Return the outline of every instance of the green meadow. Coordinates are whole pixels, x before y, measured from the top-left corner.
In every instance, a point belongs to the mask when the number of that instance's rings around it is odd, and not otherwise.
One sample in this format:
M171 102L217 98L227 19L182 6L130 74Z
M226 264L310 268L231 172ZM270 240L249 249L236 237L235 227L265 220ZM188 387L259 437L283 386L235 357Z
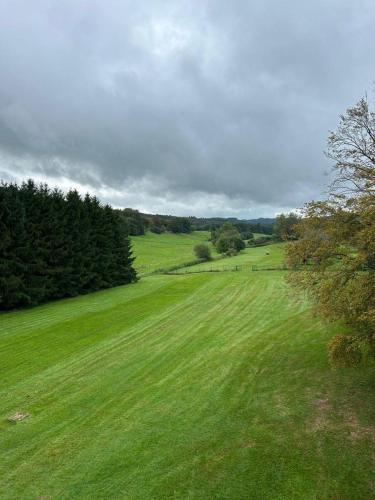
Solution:
M285 271L252 271L250 266L281 267L283 260L282 244L247 249L239 255L180 270L207 271L210 266L239 266L238 272L201 272L172 275L156 274L142 277L138 283L0 315L0 499L321 499L374 499L375 475L375 367L334 370L327 363L326 342L343 327L327 324L311 314L308 302L297 300L284 280ZM209 238L206 232L185 235L148 235L132 238L135 264L141 275L194 260L192 246ZM15 424L6 420L17 411L29 416Z
M190 234L182 234L164 233L159 235L149 232L142 236L132 237L132 244L134 256L136 257L134 265L140 275L151 273L161 268L171 267L181 265L196 260L193 250L194 246L200 243L205 243L209 245L213 255L217 255L213 246L209 241L209 231L197 231Z
M257 247L250 247L245 249L235 256L231 257L215 258L211 261L205 262L189 267L179 269L174 272L178 273L185 273L207 271L228 271L232 270L245 271L271 269L277 270L283 267L284 263L284 244L282 243L275 244Z

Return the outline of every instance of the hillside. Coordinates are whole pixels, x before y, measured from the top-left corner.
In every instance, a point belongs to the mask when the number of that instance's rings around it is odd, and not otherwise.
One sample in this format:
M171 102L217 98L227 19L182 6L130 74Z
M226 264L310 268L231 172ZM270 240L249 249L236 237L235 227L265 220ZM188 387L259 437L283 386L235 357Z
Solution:
M140 276L146 275L161 269L166 269L185 264L195 261L194 246L200 243L206 243L210 248L214 261L197 265L190 269L195 270L206 269L212 267L221 269L226 265L244 264L248 265L260 263L262 265L281 265L283 260L282 255L282 244L274 245L271 252L269 247L248 248L239 255L233 258L227 259L220 259L220 264L216 261L220 256L210 241L210 233L207 231L195 231L189 234L182 234L164 233L159 235L149 232L142 236L133 236L131 240L133 251L135 257L134 266ZM254 233L254 240L265 236L260 233Z
M134 266L140 275L149 273L161 268L179 265L193 261L196 259L193 249L196 244L205 243L209 245L213 255L217 255L213 246L209 241L209 231L196 231L189 234L182 234L164 233L160 235L149 232L142 236L136 236L131 239L133 251L135 257Z
M2 372L0 394L0 434L2 454L0 482L1 499L39 498L80 499L99 498L164 499L168 498L219 499L329 499L372 499L374 476L375 412L374 367L335 371L328 366L325 343L340 327L327 325L311 315L308 304L295 301L284 281L284 271L251 271L250 264L280 266L283 261L282 245L249 249L225 262L241 266L238 272L209 272L181 275L156 275L144 277L137 283L21 311L1 314L0 345ZM132 238L136 267L149 266L151 270L192 259L192 244L208 237L204 232L190 235L150 235ZM7 417L19 411L30 415L18 424L8 423ZM210 262L188 270L203 269Z

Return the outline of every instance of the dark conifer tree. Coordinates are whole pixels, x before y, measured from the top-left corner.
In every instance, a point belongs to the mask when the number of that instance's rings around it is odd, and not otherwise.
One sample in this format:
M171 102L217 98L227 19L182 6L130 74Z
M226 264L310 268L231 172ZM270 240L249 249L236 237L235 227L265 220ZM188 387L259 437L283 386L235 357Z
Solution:
M28 251L27 238L25 224L25 211L18 187L12 184L0 186L0 307L4 309L9 309L21 305L27 305L30 301L26 291L26 278Z
M113 266L113 279L116 284L120 284L123 282L132 282L136 280L136 274L132 265L134 260L131 253L131 247L129 239L126 236L124 222L112 210L113 224L113 229L112 242L113 254L112 258Z
M124 220L109 206L102 207L97 199L88 195L83 200L74 189L65 196L58 190L51 191L46 185L36 186L32 180L19 187L12 184L0 184L0 309L4 310L29 305L34 305L50 300L75 295L135 281L136 274L132 266L131 250Z

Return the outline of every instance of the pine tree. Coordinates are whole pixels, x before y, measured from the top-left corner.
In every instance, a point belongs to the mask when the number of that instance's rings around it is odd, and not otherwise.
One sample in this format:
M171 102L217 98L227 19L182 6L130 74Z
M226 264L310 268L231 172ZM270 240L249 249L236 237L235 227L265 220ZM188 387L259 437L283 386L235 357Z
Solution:
M27 241L25 223L25 213L23 204L17 186L11 184L7 186L3 184L0 188L0 309L6 309L26 305L30 303L30 298L26 292L25 279L27 267Z
M37 186L30 179L20 187L13 184L0 184L0 309L8 309L30 305L34 305L50 300L75 295L135 281L136 274L133 268L130 244L124 219L109 206L102 207L97 199L86 195L83 200L76 190L72 190L65 196L58 190L51 191L46 185Z

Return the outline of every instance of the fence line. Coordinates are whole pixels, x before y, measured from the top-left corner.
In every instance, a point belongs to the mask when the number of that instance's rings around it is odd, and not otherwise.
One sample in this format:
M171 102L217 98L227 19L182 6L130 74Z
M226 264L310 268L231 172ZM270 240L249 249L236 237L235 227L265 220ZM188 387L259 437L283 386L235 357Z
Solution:
M172 275L187 274L207 273L212 272L227 272L248 271L252 272L261 271L285 271L289 269L285 266L247 265L227 265L219 268L212 267L203 269L196 269L198 270L188 269L182 270L181 268L164 272L163 274L174 274Z
M144 264L136 267L136 272L145 276L153 274L171 274L180 269L191 267L203 263L202 259L195 259L190 261L178 264L162 267L157 267L157 265L148 264ZM217 256L212 259L212 263L215 262L220 261L226 258L225 256Z

